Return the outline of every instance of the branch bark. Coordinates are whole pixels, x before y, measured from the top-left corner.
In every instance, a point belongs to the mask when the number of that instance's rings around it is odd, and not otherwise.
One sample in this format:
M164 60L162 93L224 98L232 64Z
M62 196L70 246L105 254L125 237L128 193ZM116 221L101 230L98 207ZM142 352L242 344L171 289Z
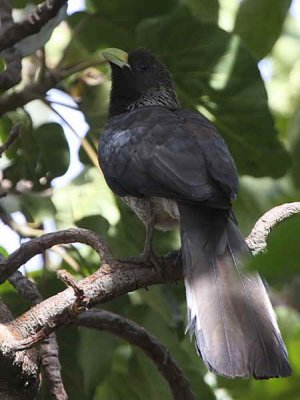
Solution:
M51 394L55 400L69 400L63 384L61 373L61 366L59 360L59 349L56 338L56 334L53 333L44 339L40 346L41 364L42 362L43 373L44 377L48 380ZM37 287L37 286L20 272L16 271L10 276L9 281L13 287L14 286L20 295L22 297L34 305L38 304L44 300Z
M99 255L106 259L112 259L111 253L107 245L100 236L90 230L79 228L74 229L70 229L53 233L49 233L39 237L35 238L28 242L22 244L20 248L10 255L10 257L5 260L0 262L0 283L4 282L4 281L22 265L28 261L34 256L41 253L54 246L60 244L65 244L78 242L86 244L95 249Z
M105 302L129 292L155 284L173 282L182 279L182 268L177 257L168 257L160 258L155 266L142 264L138 265L127 262L120 263L113 259L109 249L103 239L93 232L83 229L71 229L64 231L47 234L23 244L20 248L4 261L0 263L0 281L2 282L33 256L44 251L57 244L79 242L87 244L94 248L105 262L100 269L88 277L78 282L65 275L64 280L70 287L54 296L45 300L14 320L0 325L0 359L10 360L9 355L14 354L21 354L15 351L26 349L43 340L58 328L75 320L81 312L100 303ZM276 224L294 214L300 212L300 203L290 203L274 208L260 218L247 239L247 243L255 254L264 250L266 245L266 239L271 230Z
M107 311L94 309L83 313L78 318L75 323L80 326L107 331L125 340L131 344L140 348L155 364L160 372L168 383L174 399L177 400L196 400L195 396L192 391L189 383L176 363L167 350L154 336L149 333L142 327L128 319Z
M33 400L38 392L39 386L39 360L37 351L35 349L32 349L21 352L11 352L5 353L5 349L0 355L0 366L1 370L0 381L0 398L4 400ZM1 328L13 321L13 317L10 311L1 298L0 299L0 342L7 339L5 331ZM0 259L3 257L0 254Z
M260 253L265 251L267 247L267 238L271 231L276 225L295 214L300 213L300 202L294 202L292 203L287 203L273 208L267 212L257 221L248 237L247 236L246 241L253 255L256 255Z
M1 29L0 36L0 52L6 49L11 47L18 42L26 37L36 33L40 31L43 26L51 19L55 17L61 8L68 0L47 0L37 6L34 12L32 12L28 18L23 21L19 23L14 23L5 29Z
M16 84L21 80L21 71L22 67L21 60L21 56L18 50L14 48L11 48L4 51L2 55L5 61L6 65L6 70L0 74L0 89L6 90L10 88ZM5 32L11 28L14 24L12 16L12 6L10 0L2 0L0 4L0 13L1 27L1 31Z

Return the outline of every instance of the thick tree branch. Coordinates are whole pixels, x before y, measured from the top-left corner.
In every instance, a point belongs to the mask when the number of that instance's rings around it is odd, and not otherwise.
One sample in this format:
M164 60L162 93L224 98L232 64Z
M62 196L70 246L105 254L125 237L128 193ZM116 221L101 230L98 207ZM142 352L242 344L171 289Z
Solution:
M139 347L155 364L168 383L174 399L177 400L196 400L189 383L178 366L165 347L153 336L142 327L133 322L128 319L107 311L94 309L81 314L76 321L78 325L99 330L105 330L125 340L131 344Z
M247 236L246 241L253 255L260 253L266 250L267 246L267 238L273 228L279 223L293 215L300 212L300 202L295 202L291 203L287 203L273 208L267 212L257 221L248 237Z
M31 400L35 398L39 387L39 366L38 353L34 348L20 353L13 352L7 353L0 351L0 366L1 370L0 381L0 399L21 400ZM10 311L1 298L0 299L0 342L7 339L6 333L3 332L2 327L4 327L6 323L8 324L14 319ZM0 254L0 259L4 257Z
M100 303L105 302L131 291L147 287L154 284L173 282L182 278L182 273L181 266L176 264L176 260L172 260L160 259L161 268L144 265L135 265L127 263L118 263L112 260L110 265L104 264L100 269L90 276L78 282L78 286L84 295L80 296L74 292L73 288L69 288L46 300L29 310L11 323L6 325L6 329L14 336L21 336L28 339L16 341L7 341L6 346L11 350L19 350L30 347L43 339L59 327L72 321L81 312Z
M138 265L127 263L120 263L112 259L111 254L105 242L97 235L90 231L82 229L71 229L42 236L24 244L7 259L0 264L0 278L2 282L14 272L21 265L35 255L44 251L54 245L64 243L81 242L92 246L106 263L100 269L90 276L78 282L71 282L72 286L37 305L13 321L0 325L0 355L4 360L10 354L20 354L15 350L21 350L32 346L36 343L42 341L59 327L73 321L77 316L88 308L107 301L134 290L155 284L171 282L182 279L182 268L177 258L161 258L156 266L142 264ZM253 252L257 253L266 247L260 243L264 243L269 232L277 223L299 211L299 203L292 203L277 207L265 214L258 222L247 240ZM65 282L69 285L69 280L66 276Z
M0 36L0 51L2 51L13 46L15 44L26 37L36 33L40 31L43 26L51 19L55 17L61 8L68 0L47 0L37 6L34 12L30 14L30 16L23 21L19 23L14 23L5 29L1 29Z
M56 338L56 334L53 333L44 339L40 346L40 352L44 376L48 380L51 394L55 400L69 400L64 387L61 374L61 366L59 360L59 350ZM43 298L38 289L37 286L20 272L16 270L9 279L9 281L16 289L21 296L32 304L35 305L43 301Z
M10 88L16 84L21 80L21 71L22 67L21 62L21 56L18 50L14 48L11 48L4 51L2 55L5 61L6 65L6 70L0 74L0 89L6 90ZM2 0L0 3L0 13L1 27L1 31L4 32L11 27L14 23L12 16L12 8L10 0Z
M128 263L119 263L113 260L110 252L104 241L97 235L90 231L82 229L71 229L42 236L24 244L7 259L0 264L0 281L2 282L13 273L16 269L35 255L44 251L54 245L61 243L69 243L78 241L92 246L107 263L98 271L78 283L79 287L83 294L81 301L72 288L70 288L44 301L7 326L10 331L21 330L21 337L28 338L18 343L11 343L12 348L24 349L43 339L60 326L70 321L87 307L91 307L99 303L104 302L133 290L146 287L153 284L171 282L182 278L182 269L175 259L160 258L160 268L143 265L135 265ZM270 210L267 214L274 217L265 219L265 223L261 220L262 225L269 231L276 223L296 212L294 203ZM260 252L261 247L252 246L252 251ZM253 244L254 234L249 235L249 244ZM262 230L257 230L259 236Z

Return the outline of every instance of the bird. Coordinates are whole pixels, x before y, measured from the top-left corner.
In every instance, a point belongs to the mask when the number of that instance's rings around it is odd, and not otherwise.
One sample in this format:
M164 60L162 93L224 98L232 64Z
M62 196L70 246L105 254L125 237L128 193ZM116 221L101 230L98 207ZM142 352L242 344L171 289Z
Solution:
M144 224L146 229L146 237L141 261L153 258L152 241L153 229L166 230L179 228L181 237L181 252L187 304L187 331L194 337L197 351L209 370L224 377L266 379L292 375L287 353L265 285L257 273L248 273L244 267L251 255L246 243L239 229L232 208L232 203L236 199L238 190L238 173L233 159L224 140L215 127L205 116L198 112L181 108L171 74L168 69L151 50L144 48L134 49L128 53L120 49L110 48L102 51L103 58L110 64L112 82L107 122L100 137L98 155L100 167L111 190L128 204Z

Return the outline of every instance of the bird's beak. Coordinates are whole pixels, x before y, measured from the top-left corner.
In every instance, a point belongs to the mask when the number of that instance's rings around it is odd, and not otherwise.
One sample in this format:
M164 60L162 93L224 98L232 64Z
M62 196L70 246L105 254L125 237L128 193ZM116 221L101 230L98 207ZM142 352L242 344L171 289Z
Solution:
M128 55L125 51L115 48L108 48L102 51L101 50L101 55L110 63L112 63L120 67L120 68L127 67L130 69L130 65L128 63Z

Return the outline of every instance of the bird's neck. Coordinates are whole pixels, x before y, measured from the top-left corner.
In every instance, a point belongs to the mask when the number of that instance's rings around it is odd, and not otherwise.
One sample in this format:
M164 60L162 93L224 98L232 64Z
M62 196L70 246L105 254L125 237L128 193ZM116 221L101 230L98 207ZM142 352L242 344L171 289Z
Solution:
M162 86L157 89L150 90L135 98L131 98L123 97L119 95L115 95L112 90L111 95L109 113L109 117L113 117L122 113L134 110L138 108L146 107L151 106L158 106L166 108L171 110L181 108L175 92L172 88Z

